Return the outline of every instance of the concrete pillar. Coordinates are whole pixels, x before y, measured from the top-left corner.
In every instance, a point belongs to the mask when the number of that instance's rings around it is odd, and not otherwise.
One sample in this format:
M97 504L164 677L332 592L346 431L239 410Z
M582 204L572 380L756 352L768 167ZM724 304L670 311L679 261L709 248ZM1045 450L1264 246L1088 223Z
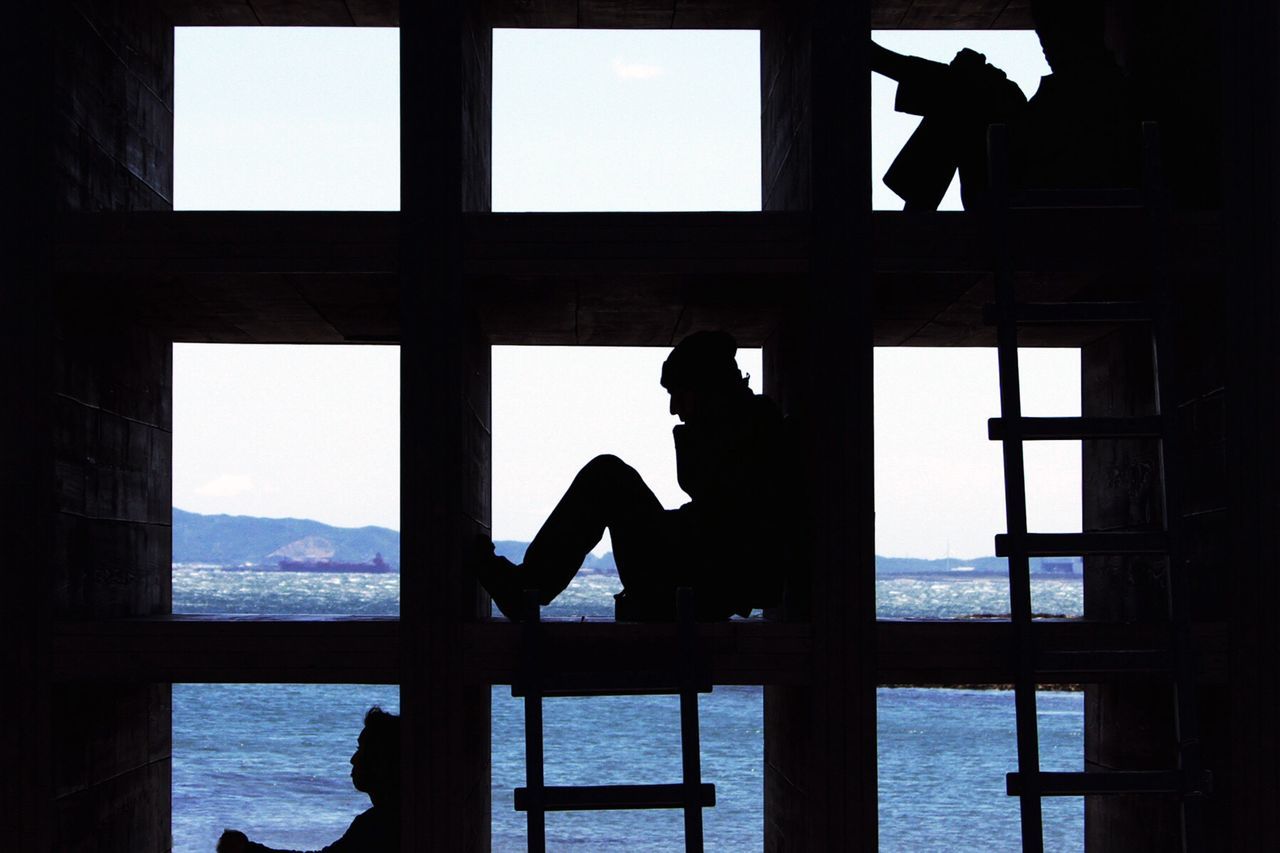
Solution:
M866 49L870 18L867 4L816 2L787 5L762 33L763 195L766 210L809 209L812 213L812 273L808 287L789 307L780 329L766 347L770 387L791 418L797 447L804 449L805 494L799 496L813 535L807 578L798 575L788 591L793 615L810 620L814 633L813 684L802 688L765 688L765 845L767 850L873 850L877 848L875 733L872 390L872 347L870 305L870 115Z
M1168 684L1130 683L1085 686L1085 764L1089 770L1169 769L1175 765L1172 692ZM1083 441L1083 526L1085 531L1158 530L1163 526L1159 452L1155 441ZM1085 416L1114 417L1150 415L1155 406L1151 337L1147 329L1120 331L1082 348L1082 411ZM1167 621L1164 561L1144 557L1092 556L1085 559L1085 617L1092 619L1122 622ZM1141 797L1087 797L1085 803L1086 850L1175 850L1180 838L1176 798Z
M478 533L490 533L489 345L480 336L462 276L462 210L488 208L488 78L490 36L462 0L440 0L401 8L401 176L402 436L402 632L405 800L404 849L443 851L488 850L490 834L490 689L468 682L462 668L461 626L487 614L487 600L463 567L464 554Z

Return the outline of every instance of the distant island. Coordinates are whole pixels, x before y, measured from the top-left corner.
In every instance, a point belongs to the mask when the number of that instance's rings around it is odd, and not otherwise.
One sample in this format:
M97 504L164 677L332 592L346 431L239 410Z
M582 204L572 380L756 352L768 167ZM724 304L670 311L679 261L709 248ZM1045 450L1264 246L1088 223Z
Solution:
M386 528L373 526L354 528L336 527L305 519L282 519L225 515L204 515L173 508L173 562L175 566L201 566L245 571L396 572L400 570L400 532ZM926 559L875 555L876 575L944 574L1007 575L1008 560L1000 557L950 558ZM1078 558L1032 558L1031 570L1036 575L1081 576L1083 562ZM517 563L521 563L529 543L515 540L496 540L495 552ZM611 551L602 556L588 555L583 569L604 574L616 574L617 568Z
M1008 558L990 556L970 558L945 558L929 559L875 556L876 575L955 573L988 574L1008 575ZM1031 558L1030 567L1032 574L1043 575L1078 576L1083 573L1083 560L1079 557Z
M173 530L172 560L175 566L198 566L250 571L366 572L373 573L398 572L400 567L400 535L398 531L380 527L341 528L306 519L280 519L225 515L203 515L174 508L172 512Z

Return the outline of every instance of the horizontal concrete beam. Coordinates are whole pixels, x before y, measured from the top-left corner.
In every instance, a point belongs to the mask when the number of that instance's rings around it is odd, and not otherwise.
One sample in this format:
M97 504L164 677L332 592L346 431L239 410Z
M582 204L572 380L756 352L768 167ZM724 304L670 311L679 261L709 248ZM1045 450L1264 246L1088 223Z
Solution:
M694 329L717 326L734 330L744 345L758 345L773 330L783 305L803 291L809 270L808 213L476 214L464 216L465 262L474 306L492 343L666 346ZM397 213L185 212L69 215L61 220L54 254L63 306L95 316L123 311L181 341L339 343L399 340L398 217ZM876 304L875 341L878 345L991 346L995 335L982 321L982 306L993 299L988 270L992 260L986 231L978 217L962 213L915 215L880 213L873 215L873 278ZM1029 274L1022 295L1030 301L1067 301L1086 291L1091 298L1132 299L1141 287L1147 260L1142 215L1135 211L1026 211L1013 218L1014 266ZM1212 216L1185 215L1173 223L1174 270L1204 277L1217 268L1220 228ZM1088 325L1026 330L1025 345L1077 346L1110 330Z
M398 620L175 617L163 619L58 624L53 639L54 679L62 681L397 683L400 679L400 630ZM942 621L877 621L876 626L877 681L882 684L949 685L1010 683L1013 679L1012 625L1000 620ZM1047 619L1032 626L1044 673L1041 683L1063 684L1162 679L1160 650L1168 648L1168 626ZM702 624L699 628L714 684L811 684L812 638L809 625L749 620ZM667 667L678 646L673 624L555 621L545 623L545 656L574 671ZM462 625L464 668L474 683L509 684L517 674L521 626L496 621ZM1214 684L1225 681L1228 646L1226 626L1212 624L1197 626L1201 679Z
M539 28L761 28L774 7L786 0L472 0L480 4L485 21L493 27ZM398 26L400 4L395 0L323 0L301 4L294 0L161 0L165 9L177 26ZM1031 25L1027 0L871 0L871 21L874 28L945 29L1028 29Z

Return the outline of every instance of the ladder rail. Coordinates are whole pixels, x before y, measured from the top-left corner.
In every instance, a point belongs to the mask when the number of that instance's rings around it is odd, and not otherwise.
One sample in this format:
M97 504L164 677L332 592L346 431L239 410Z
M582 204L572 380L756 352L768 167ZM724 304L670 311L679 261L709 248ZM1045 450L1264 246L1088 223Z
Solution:
M1075 303L1031 305L1017 303L1010 239L1011 196L1009 183L1007 127L989 128L988 151L992 189L988 211L994 261L996 304L984 313L997 325L1001 418L990 423L989 438L1001 441L1004 455L1007 534L997 537L997 552L1009 557L1011 609L1016 644L1015 691L1019 772L1009 775L1008 793L1021 799L1023 851L1043 850L1041 797L1173 791L1179 795L1182 849L1188 851L1203 849L1202 799L1213 783L1202 767L1196 694L1197 675L1191 622L1189 575L1181 514L1183 488L1181 442L1176 412L1175 315L1169 263L1167 195L1164 191L1158 126L1143 123L1143 186L1137 197L1144 210L1151 282L1148 308L1140 303ZM1029 554L1066 552L1075 546L1087 553L1160 553L1167 557L1166 595L1171 636L1167 670L1172 677L1178 768L1173 771L1110 771L1103 773L1048 773L1040 771L1036 739L1035 679L1038 663L1031 636ZM1017 352L1019 323L1142 322L1150 329L1156 412L1154 417L1025 419L1021 416ZM1140 437L1157 440L1163 516L1161 531L1132 533L1030 534L1026 529L1024 441ZM1132 194L1112 194L1108 198L1128 204Z
M544 774L544 740L542 693L542 633L540 625L540 594L535 590L526 590L526 610L522 633L523 648L521 673L524 709L525 742L527 842L529 853L545 853L545 840L546 790Z
M1023 784L1019 796L1023 853L1043 853L1042 801L1039 780L1039 753L1035 672L1036 650L1033 636L1029 560L1025 544L1027 529L1024 445L1022 435L1016 292L1010 242L1008 152L1007 127L994 126L989 129L990 170L993 201L988 210L992 225L997 313L997 348L1001 418L1005 429L1002 441L1006 527L1011 546L1008 556L1011 617L1015 638L1015 707L1017 763Z
M700 731L698 707L699 665L697 653L694 593L691 588L683 587L677 591L677 626L682 654L682 682L679 695L680 709L683 801L686 850L692 853L702 853L704 839L701 788Z

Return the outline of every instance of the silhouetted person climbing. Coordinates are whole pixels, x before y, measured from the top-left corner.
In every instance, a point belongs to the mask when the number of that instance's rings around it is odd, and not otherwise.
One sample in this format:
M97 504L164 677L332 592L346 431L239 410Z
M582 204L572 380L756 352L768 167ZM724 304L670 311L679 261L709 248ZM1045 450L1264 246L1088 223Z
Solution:
M885 184L902 198L908 211L935 210L959 168L963 203L968 210L980 206L987 186L987 126L1000 123L1010 126L1009 174L1014 185L1034 187L1085 188L1137 186L1140 172L1140 112L1130 83L1106 48L1104 7L1100 0L1031 0L1031 12L1044 54L1053 73L1043 78L1036 94L1028 101L1016 85L978 53L963 49L949 65L901 55L872 43L872 70L898 81L896 110L924 117L885 175Z
M356 790L367 793L373 806L355 818L344 835L318 853L397 853L400 849L401 826L400 743L400 717L374 706L366 713L356 752L351 757L351 781ZM294 853L268 847L248 840L244 833L234 830L225 830L218 843L216 853Z
M538 589L543 604L549 603L567 586L608 527L623 591L616 598L617 617L628 620L673 619L677 587L694 586L700 619L720 619L776 604L781 596L784 549L781 504L788 499L782 487L782 417L771 400L751 392L735 361L736 341L722 330L690 334L675 347L663 365L660 383L670 392L670 412L683 422L674 428L678 482L692 500L675 510L665 510L637 472L615 456L598 456L581 470L529 546L520 567L493 553L491 543L484 542L474 561L478 578L506 617L519 620L524 610L524 589Z

